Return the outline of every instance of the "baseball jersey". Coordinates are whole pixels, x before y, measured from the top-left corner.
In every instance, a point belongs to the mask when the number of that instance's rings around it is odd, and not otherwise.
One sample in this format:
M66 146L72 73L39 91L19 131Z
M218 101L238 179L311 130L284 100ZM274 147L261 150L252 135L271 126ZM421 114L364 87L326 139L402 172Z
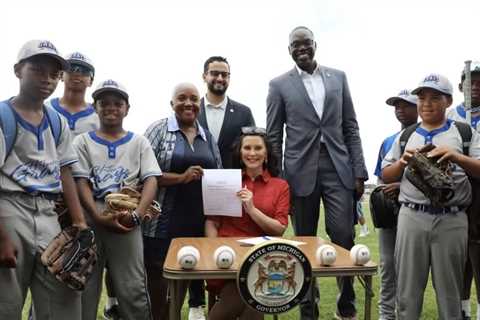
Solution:
M87 104L87 108L83 110L76 113L71 113L60 104L60 98L55 98L45 103L50 106L54 109L66 120L69 127L72 132L76 136L83 133L99 129L99 119L97 114L94 108L91 104Z
M100 199L104 198L108 193L117 191L124 185L135 185L151 176L160 176L162 173L149 142L145 137L129 132L123 137L116 141L112 142L106 140L98 136L94 130L75 137L73 144L79 158L79 162L72 168L72 175L77 178L82 177L90 180L95 198Z
M382 143L379 152L376 166L374 174L378 179L377 183L382 184L383 182L381 179L382 162L386 155L388 153L392 146L394 142L396 137L398 136L399 132L398 132L393 135L386 138Z
M447 113L447 118L452 120L466 123L466 112L463 103L454 108L450 108ZM470 125L473 128L478 132L480 132L480 115L476 115L478 116L472 116Z
M60 167L73 164L78 160L72 145L72 135L65 120L60 116L61 132L57 146L51 129L49 121L45 111L41 122L37 127L23 119L12 107L9 101L5 101L8 107L12 108L16 122L16 136L14 145L7 158L5 147L5 142L2 131L0 142L0 162L1 166L0 171L0 191L9 192L19 191L33 194L46 193L60 193L62 189L60 177Z
M460 133L452 120L447 120L443 127L430 131L426 130L420 126L411 135L406 145L405 149L413 149L418 148L428 143L431 143L437 146L447 146L462 154L463 152L463 143ZM459 165L452 163L452 173L454 184L454 195L452 199L447 202L446 206L459 206L464 207L469 205L471 201L471 187L465 172ZM406 179L404 174L401 181L399 200L401 202L406 202L429 205L430 201L425 195ZM402 155L400 145L400 133L395 139L394 143L382 162L382 169L400 159ZM480 136L476 131L472 130L472 137L469 149L469 156L475 159L480 159Z

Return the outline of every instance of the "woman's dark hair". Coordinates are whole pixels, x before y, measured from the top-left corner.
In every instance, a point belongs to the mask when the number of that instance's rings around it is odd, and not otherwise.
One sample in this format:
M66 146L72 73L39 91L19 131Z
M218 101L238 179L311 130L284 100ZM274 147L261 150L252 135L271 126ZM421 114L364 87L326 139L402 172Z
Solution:
M250 133L248 134L242 134L237 140L234 144L232 148L233 149L232 160L233 168L244 169L245 165L241 159L241 149L243 138L249 136L256 136L261 137L265 144L267 152L267 163L263 165L264 169L268 170L271 176L276 177L279 175L278 163L278 159L274 154L272 149L272 145L265 134Z

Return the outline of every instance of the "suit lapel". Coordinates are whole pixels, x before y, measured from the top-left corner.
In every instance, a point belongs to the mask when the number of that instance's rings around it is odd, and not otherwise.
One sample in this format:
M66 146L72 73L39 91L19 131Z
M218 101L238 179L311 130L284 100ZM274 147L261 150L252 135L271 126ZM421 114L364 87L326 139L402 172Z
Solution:
M308 110L310 110L319 121L321 121L320 120L311 101L310 97L309 97L305 87L301 78L297 71L296 67L294 67L289 74L296 90L304 99Z
M324 106L323 109L321 122L324 123L331 113L333 111L332 108L329 108L329 99L331 91L331 84L332 76L333 76L330 71L326 70L327 69L323 66L319 66L320 70L320 73L323 81L325 92Z
M207 122L205 109L204 98L202 98L200 102L200 113L198 117L200 122L200 123L205 127L203 128L208 130L208 122Z
M232 121L235 113L236 109L230 102L230 101L227 96L227 104L226 104L224 117L219 135L218 144L220 146L223 144L224 136Z

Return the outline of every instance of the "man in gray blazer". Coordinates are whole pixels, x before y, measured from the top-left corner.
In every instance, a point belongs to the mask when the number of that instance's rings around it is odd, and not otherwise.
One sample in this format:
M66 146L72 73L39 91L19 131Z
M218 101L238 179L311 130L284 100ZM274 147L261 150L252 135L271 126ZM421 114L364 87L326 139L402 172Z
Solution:
M246 127L255 126L255 122L251 110L246 106L227 97L226 92L229 85L230 77L230 67L226 58L218 56L214 56L209 58L205 61L204 68L203 78L208 90L204 98L201 99L200 106L201 110L198 119L201 125L210 131L216 140L221 154L223 168L232 168L232 147L241 134L241 128Z
M286 127L285 149L283 156L283 173L290 185L292 196L292 221L296 235L311 236L316 235L321 199L325 209L326 231L333 243L349 249L354 245L354 200L360 198L364 190L364 181L368 179L368 174L365 166L358 125L345 74L341 71L318 65L314 59L316 44L312 31L305 27L297 27L290 33L289 51L296 64L292 70L274 79L270 83L267 101L267 132L278 158L282 160L283 132ZM352 277L337 278L340 291L335 314L338 319L356 319L355 298ZM301 305L301 319L316 319L318 315L318 306L312 307L312 300L319 295L315 285L313 291Z

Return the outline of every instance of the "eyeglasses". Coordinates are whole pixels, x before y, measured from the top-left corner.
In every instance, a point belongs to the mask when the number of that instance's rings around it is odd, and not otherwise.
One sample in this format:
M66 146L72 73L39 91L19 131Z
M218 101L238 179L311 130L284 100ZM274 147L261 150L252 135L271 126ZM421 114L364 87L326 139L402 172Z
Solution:
M241 133L244 135L250 135L255 134L262 135L266 135L266 129L259 127L255 127L251 126L253 127L242 127L241 129Z
M290 45L292 48L297 49L301 47L302 45L307 47L312 46L313 46L314 42L315 41L311 39L307 39L305 40L297 41L293 41Z
M69 73L79 73L83 75L86 75L93 76L93 73L91 69L85 66L77 64L70 64L70 66L68 70Z
M215 78L216 78L220 75L223 77L221 78L226 78L230 77L230 72L218 71L214 70L210 70L209 72L208 70L209 75Z

